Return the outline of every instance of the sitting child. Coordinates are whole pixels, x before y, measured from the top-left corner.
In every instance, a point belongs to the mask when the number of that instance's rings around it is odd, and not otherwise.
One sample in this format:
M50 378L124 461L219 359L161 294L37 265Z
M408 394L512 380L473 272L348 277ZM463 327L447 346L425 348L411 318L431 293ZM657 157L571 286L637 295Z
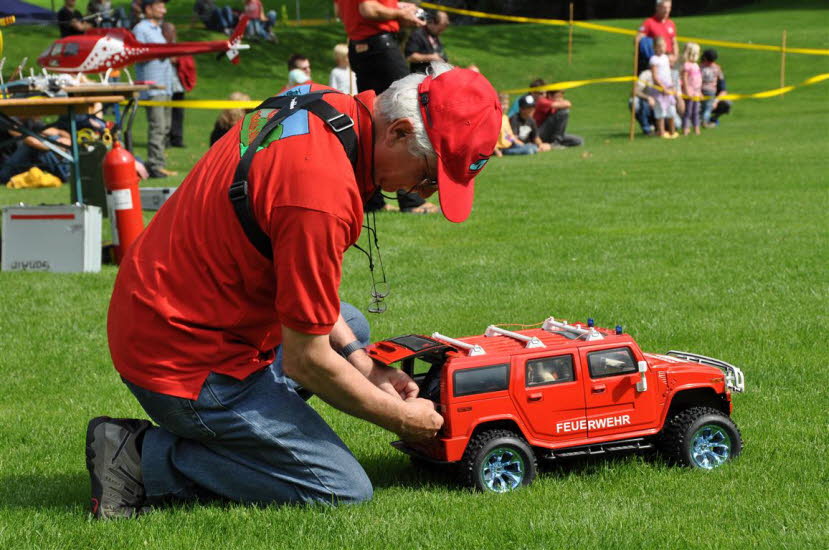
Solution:
M655 54L649 61L650 68L654 83L657 88L653 92L655 101L654 110L654 116L657 128L657 134L662 137L668 139L679 137L675 127L674 117L676 113L676 105L675 92L669 59L665 52L666 48L664 38L658 36L654 41L654 48Z
M526 144L515 136L511 126L509 117L506 114L509 108L509 95L502 92L499 96L502 109L502 125L498 140L495 147L495 155L501 158L504 154L511 155L525 155L537 153L537 146L534 144Z
M532 94L527 94L519 99L519 112L509 119L513 133L517 136L520 141L526 145L534 145L539 153L551 150L551 145L542 141L539 135L537 125L533 117L535 106L535 99Z

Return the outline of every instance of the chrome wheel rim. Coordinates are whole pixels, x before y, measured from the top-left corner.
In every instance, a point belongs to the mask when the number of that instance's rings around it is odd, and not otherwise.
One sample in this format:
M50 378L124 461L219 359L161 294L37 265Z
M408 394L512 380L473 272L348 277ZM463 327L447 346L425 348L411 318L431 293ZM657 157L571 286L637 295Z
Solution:
M691 442L691 457L695 466L700 468L709 470L718 467L727 461L730 456L732 443L729 434L721 426L713 425L705 425L696 431L692 437Z
M487 454L482 462L480 474L483 481L488 490L500 493L515 490L522 482L525 475L525 463L520 453L515 449L508 447L498 447Z

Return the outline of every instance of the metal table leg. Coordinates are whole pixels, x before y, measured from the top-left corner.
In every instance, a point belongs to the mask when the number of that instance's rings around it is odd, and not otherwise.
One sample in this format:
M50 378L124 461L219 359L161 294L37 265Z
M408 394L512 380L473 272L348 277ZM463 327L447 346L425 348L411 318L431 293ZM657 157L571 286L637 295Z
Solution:
M137 111L138 105L136 94L132 96L126 107L123 117L125 121L122 127L123 139L125 147L128 151L132 152L133 147L132 138L132 127L135 115Z
M73 158L72 162L74 182L76 193L77 202L83 205L83 199L81 182L78 145L77 128L74 107L70 104L68 107L68 113L70 121L71 149Z

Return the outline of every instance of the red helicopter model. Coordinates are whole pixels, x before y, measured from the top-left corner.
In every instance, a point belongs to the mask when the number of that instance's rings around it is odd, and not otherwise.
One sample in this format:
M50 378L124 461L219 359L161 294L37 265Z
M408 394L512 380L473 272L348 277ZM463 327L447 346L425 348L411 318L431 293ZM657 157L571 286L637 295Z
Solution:
M155 44L139 42L129 30L121 28L99 29L90 29L84 34L65 37L57 40L38 57L38 64L50 71L68 73L101 73L111 69L118 69L136 63L153 59L216 52L225 52L232 63L237 64L239 60L239 50L248 49L249 45L242 44L241 39L247 25L248 17L243 15L230 37L226 40L195 42L182 42L170 44Z

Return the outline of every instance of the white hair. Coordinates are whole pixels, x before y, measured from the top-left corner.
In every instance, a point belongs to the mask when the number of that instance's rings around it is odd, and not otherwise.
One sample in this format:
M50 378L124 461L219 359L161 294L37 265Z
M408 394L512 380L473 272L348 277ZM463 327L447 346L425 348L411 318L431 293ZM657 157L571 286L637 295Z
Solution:
M431 158L435 158L435 152L426 132L420 113L418 93L418 87L427 75L419 73L413 73L392 83L388 89L383 92L377 97L375 105L377 114L381 116L388 122L404 118L409 119L413 126L413 138L409 144L409 151L413 156L425 155ZM453 65L443 62L432 62L427 74L437 76L452 69Z

